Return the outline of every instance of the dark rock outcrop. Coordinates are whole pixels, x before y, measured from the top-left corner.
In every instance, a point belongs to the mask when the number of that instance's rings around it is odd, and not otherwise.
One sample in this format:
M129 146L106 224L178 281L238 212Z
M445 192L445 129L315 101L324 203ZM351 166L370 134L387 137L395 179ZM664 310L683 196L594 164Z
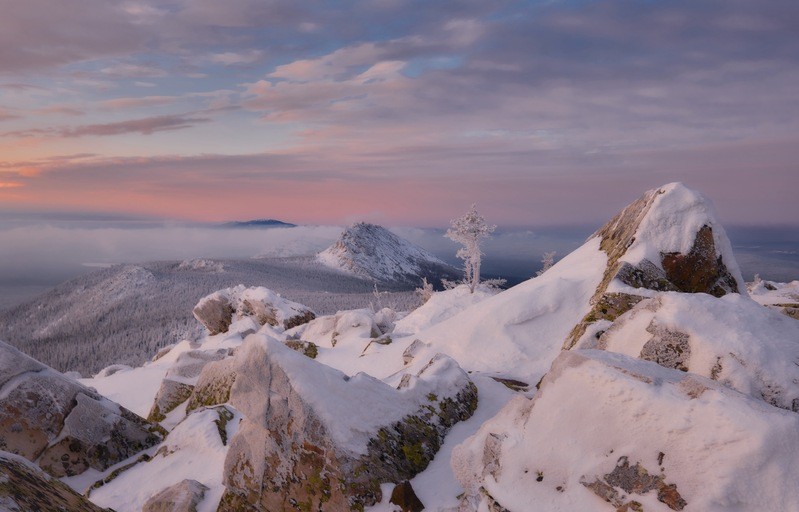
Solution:
M110 512L95 505L58 480L46 474L37 467L21 457L13 455L7 452L0 452L0 510L11 512L17 511L22 512L32 511L43 512Z
M389 502L401 508L401 512L420 512L424 510L424 505L418 497L409 481L404 481L394 487Z
M0 342L0 405L0 449L34 460L47 472L58 477L80 474L89 468L104 470L110 466L160 442L163 431L156 425L151 424L124 408L102 397L92 390L21 353L12 347Z
M597 477L593 481L583 478L581 483L601 498L615 506L619 510L643 510L641 504L619 492L618 488L628 494L643 495L653 491L657 493L657 499L673 510L682 510L688 503L681 497L674 484L666 484L662 475L651 475L639 462L631 466L627 456L621 456L615 468L601 479Z

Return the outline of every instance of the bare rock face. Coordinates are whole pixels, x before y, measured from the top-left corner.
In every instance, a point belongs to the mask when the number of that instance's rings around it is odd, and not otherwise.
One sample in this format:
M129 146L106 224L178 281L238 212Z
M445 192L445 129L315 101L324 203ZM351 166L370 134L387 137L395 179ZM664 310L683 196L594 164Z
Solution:
M589 325L600 320L613 321L643 299L659 292L705 293L718 297L731 293L745 293L744 282L723 229L717 222L710 201L678 182L648 192L624 209L591 237L600 237L600 248L609 256L603 279L591 300L593 307L581 322L577 324L564 343L564 349L574 348Z
M165 375L148 416L149 421L162 421L168 413L185 401L191 396L201 371L209 362L221 360L228 356L228 352L225 348L215 352L211 352L199 350L195 350L181 354Z
M420 512L424 510L424 505L419 498L418 498L409 481L405 481L394 487L390 500L390 503L399 506L402 512Z
M253 319L260 325L270 325L284 329L288 329L307 323L315 318L315 313L303 305L283 298L278 294L264 287L250 287L239 286L218 291L200 300L193 310L194 317L214 335L227 331L233 321L248 317Z
M220 361L204 368L199 382L216 382L219 389L232 380L227 392L230 404L246 417L231 440L224 471L226 491L219 506L221 511L324 510L360 510L381 500L380 483L405 481L425 468L439 448L447 431L456 423L471 416L477 405L477 389L452 359L445 356L437 357L417 375L406 380L404 389L398 390L364 373L349 377L300 354L266 335L249 336L226 369ZM225 372L233 378L224 379Z
M126 409L100 396L92 390L21 353L7 344L0 342L0 359L3 363L0 376L0 449L22 456L29 460L37 460L40 467L52 475L60 477L79 474L90 468L104 470L110 466L160 442L162 435L159 427L149 423Z
M60 511L81 512L103 512L107 510L95 505L58 480L49 476L24 458L5 452L0 452L0 510L11 512L25 512L29 511L52 512Z
M639 462L631 466L627 457L623 456L618 459L616 467L602 478L596 478L591 482L584 478L579 482L600 497L620 510L643 510L642 504L629 498L629 494L644 495L650 492L655 492L659 501L665 504L672 510L682 510L688 503L681 497L674 484L666 484L662 475L651 475ZM621 494L618 489L623 490L628 496Z
M163 490L149 499L142 508L142 512L197 512L197 506L203 499L208 487L195 480L186 479L178 483Z

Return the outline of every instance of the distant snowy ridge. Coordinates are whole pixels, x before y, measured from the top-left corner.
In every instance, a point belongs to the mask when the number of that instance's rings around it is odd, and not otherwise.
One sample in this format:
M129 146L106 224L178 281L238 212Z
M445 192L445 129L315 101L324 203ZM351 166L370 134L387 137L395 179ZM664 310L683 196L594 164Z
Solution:
M348 227L334 244L317 255L318 261L331 268L367 279L389 283L419 284L423 277L439 281L441 277L452 279L459 275L458 270L439 259L427 251L396 235L387 229L380 226L361 222Z

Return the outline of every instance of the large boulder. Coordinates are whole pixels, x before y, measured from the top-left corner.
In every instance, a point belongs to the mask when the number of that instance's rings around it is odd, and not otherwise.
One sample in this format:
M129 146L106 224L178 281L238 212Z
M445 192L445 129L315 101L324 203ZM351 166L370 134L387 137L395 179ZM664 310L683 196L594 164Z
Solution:
M220 290L201 299L193 310L194 317L213 335L226 332L233 321L248 317L253 319L260 325L270 325L284 329L288 329L305 323L315 318L315 313L303 305L283 298L272 290L262 287L254 287L246 288L242 285Z
M58 480L49 476L38 467L24 458L7 452L0 451L0 510L11 512L25 512L29 511L50 512L68 511L73 512L103 512L108 510L95 505Z
M705 293L718 297L731 293L746 293L745 285L724 229L716 219L712 203L699 193L679 183L673 183L647 192L640 198L625 208L592 236L600 240L600 247L607 255L607 263L602 280L591 299L592 309L574 328L565 341L564 348L572 348L595 322L614 320L643 299L664 291L675 291L689 293Z
M211 363L204 369L195 391L197 404L212 405L213 399L226 400L245 417L232 440L225 462L225 491L219 510L287 510L295 508L311 510L339 510L362 509L381 500L380 483L405 481L425 468L439 448L447 431L457 422L471 416L477 405L477 389L462 369L449 357L438 356L416 375L405 375L398 390L364 373L350 377L292 350L279 341L264 334L248 336L233 359Z
M142 512L197 512L197 506L203 499L208 488L197 480L185 479L178 483L166 488L148 500L142 508Z
M731 294L719 299L703 294L664 293L657 297L644 300L619 318L597 338L584 340L580 346L587 348L598 348L652 361L664 366L701 375L778 407L799 412L799 323L738 294Z
M160 427L149 423L128 410L102 397L92 390L29 357L7 344L0 342L0 439L0 449L19 455L36 462L47 472L58 477L80 474L90 468L102 470L160 442L162 436Z
M513 399L494 417L482 425L478 432L453 450L452 464L455 474L465 491L462 504L463 511L486 510L561 512L578 510L607 511L668 511L672 510L723 511L799 510L799 492L794 481L799 465L799 416L730 389L710 379L618 354L596 350L571 350L560 353L533 400L522 396Z

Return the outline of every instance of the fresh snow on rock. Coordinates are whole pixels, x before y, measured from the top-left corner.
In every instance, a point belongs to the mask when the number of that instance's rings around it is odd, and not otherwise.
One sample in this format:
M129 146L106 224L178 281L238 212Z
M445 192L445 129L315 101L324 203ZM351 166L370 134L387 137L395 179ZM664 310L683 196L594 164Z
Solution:
M641 221L632 244L620 259L636 266L646 259L662 269L661 255L665 253L678 253L687 254L692 248L697 233L705 226L712 228L716 255L721 257L730 272L736 280L739 290L745 290L745 285L736 260L733 254L731 244L722 226L717 219L712 201L681 183L675 182L663 186L656 190L654 198L648 211Z
M486 510L489 503L495 504L492 510L529 511L611 510L636 500L648 511L667 511L671 508L659 500L656 488L641 495L624 489L612 477L605 490L619 501L611 505L586 486L604 478L626 460L631 467L638 464L653 477L660 477L660 482L649 479L650 486L675 485L674 490L686 503L684 511L775 510L799 510L799 497L794 480L799 467L799 415L776 408L704 378L618 354L594 350L562 352L533 400L517 396L495 417L484 424L477 434L455 449L452 461L455 472L465 489L464 510Z
M137 464L108 483L93 491L90 496L91 501L100 506L112 508L118 512L139 512L146 501L159 492L186 479L195 480L209 488L204 499L197 507L197 512L214 512L224 491L221 476L227 449L220 436L218 422L222 408L209 408L191 414L171 431L150 461ZM228 420L226 436L233 436L241 417L234 412L232 418Z
M711 378L737 390L789 410L799 411L799 322L766 308L745 296L730 294L719 299L703 294L685 294L666 292L655 298L644 301L618 319L596 342L583 345L651 360L661 364Z

